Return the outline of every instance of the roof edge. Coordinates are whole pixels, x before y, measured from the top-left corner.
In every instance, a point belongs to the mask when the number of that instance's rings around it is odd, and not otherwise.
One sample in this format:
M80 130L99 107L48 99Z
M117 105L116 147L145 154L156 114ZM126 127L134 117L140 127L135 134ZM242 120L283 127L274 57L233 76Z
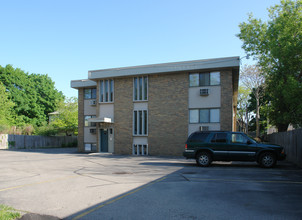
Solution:
M239 55L234 57L229 57L210 59L197 60L178 62L163 63L159 64L143 65L126 67L94 70L88 71L88 79L92 80L100 78L116 77L123 76L127 76L145 74L151 74L171 72L186 71L191 71L205 69L213 68L234 67L240 67L240 59Z
M83 79L81 80L72 80L70 83L71 88L78 89L78 88L89 87L97 86L97 83L94 81L87 79Z

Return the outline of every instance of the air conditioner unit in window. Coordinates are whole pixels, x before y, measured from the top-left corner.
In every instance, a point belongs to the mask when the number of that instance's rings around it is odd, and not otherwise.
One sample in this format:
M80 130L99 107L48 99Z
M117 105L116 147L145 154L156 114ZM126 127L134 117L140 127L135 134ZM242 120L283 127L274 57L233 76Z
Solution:
M200 89L200 96L208 96L209 94L209 89Z
M90 100L90 105L96 105L96 100Z
M209 131L209 126L200 126L200 131Z
M92 134L96 134L96 129L90 129L90 133Z

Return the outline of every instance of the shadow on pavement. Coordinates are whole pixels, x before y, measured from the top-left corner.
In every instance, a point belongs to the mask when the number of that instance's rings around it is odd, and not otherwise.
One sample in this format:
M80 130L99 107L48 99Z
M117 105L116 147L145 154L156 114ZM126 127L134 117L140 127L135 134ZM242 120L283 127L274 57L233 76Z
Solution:
M54 154L82 154L77 151L77 148L40 148L38 149L3 149L3 151L14 152L34 153Z
M180 167L180 169L165 176L157 179L144 185L73 214L65 218L74 220L79 219L215 219L219 218L226 219L241 219L245 217L253 219L261 219L278 217L280 219L284 218L293 219L301 216L302 210L298 208L302 202L302 170L290 163L286 162L281 162L276 168L268 169L261 168L255 163L229 162L215 162L209 167L200 168L195 165L194 161L189 160L188 163L166 162L144 162L140 165L159 166L171 166ZM294 173L286 171L290 168ZM288 175L278 175L280 172ZM280 197L283 193L286 197ZM288 184L292 187L286 187Z

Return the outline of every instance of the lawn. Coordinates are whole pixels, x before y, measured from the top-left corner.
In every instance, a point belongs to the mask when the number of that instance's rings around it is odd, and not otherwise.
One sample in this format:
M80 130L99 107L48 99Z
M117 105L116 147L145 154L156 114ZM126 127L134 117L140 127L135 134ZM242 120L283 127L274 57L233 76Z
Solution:
M13 220L17 218L21 217L21 215L18 211L11 207L1 204L0 205L0 219L3 220Z

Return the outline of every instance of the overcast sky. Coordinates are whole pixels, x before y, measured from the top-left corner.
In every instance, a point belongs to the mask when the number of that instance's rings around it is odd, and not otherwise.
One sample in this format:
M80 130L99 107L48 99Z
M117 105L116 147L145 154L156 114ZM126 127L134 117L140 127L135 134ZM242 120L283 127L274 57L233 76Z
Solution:
M235 35L239 33L239 23L247 20L248 13L252 12L255 17L267 20L268 16L267 8L280 2L272 0L148 0L93 1L87 0L80 1L72 0L39 0L35 1L27 0L0 0L1 5L0 20L0 66L11 64L16 68L20 68L26 72L31 73L48 74L56 84L56 88L68 97L77 96L77 90L70 88L70 80L87 79L89 70L183 61L234 56L246 56L241 47L242 43ZM243 59L242 64L250 62Z

